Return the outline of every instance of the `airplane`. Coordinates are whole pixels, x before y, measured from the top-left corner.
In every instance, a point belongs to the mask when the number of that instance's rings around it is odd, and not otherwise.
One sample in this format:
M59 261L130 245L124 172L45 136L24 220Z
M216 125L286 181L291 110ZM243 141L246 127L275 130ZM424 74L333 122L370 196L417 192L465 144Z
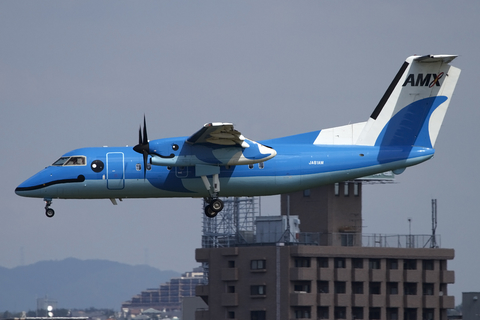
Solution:
M116 199L135 198L189 197L205 199L205 216L213 218L225 207L220 197L260 196L280 194L304 190L322 185L351 180L388 171L400 174L408 167L419 164L433 157L435 151L434 146L461 71L449 64L457 55L408 56L367 121L257 142L246 138L230 123L216 122L208 123L191 136L148 140L145 115L143 126L139 130L138 144L133 147L97 147L77 149L65 154L52 164L19 185L15 190L17 195L45 199L45 216L53 218L55 211L50 207L53 199L110 199L113 204L117 204Z

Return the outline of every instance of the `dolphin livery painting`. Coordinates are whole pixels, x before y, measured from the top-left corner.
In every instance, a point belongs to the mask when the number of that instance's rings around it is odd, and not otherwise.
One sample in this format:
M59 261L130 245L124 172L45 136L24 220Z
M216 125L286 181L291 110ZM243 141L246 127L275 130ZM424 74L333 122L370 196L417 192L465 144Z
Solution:
M214 122L206 124L198 131L190 136L152 140L148 141L146 123L140 128L138 144L134 147L97 147L77 149L64 154L54 163L19 185L15 190L16 194L26 197L43 198L46 203L45 212L48 217L54 216L54 210L50 207L53 199L109 199L116 205L116 199L133 198L189 197L206 199L205 215L213 217L224 208L220 197L275 195L358 178L391 170L395 173L400 173L407 167L421 163L433 157L435 142L459 77L460 70L448 64L458 56L452 55L409 56L404 63L367 121L290 136L256 142L246 138L229 123Z

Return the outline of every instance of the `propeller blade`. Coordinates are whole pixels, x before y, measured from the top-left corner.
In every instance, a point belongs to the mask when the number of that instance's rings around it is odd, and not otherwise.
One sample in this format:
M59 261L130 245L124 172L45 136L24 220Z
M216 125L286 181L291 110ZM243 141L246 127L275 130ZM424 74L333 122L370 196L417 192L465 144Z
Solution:
M148 144L147 130L146 123L146 119L144 114L144 125L143 132L144 130L143 135L143 145Z
M146 172L149 153L149 145L147 133L146 122L146 118L144 114L144 117L143 138L142 135L142 128L140 124L139 133L139 143L135 146L133 148L134 151L143 155L144 173L144 179L146 179Z
M145 150L143 152L143 161L144 167L143 165L144 173L144 181L146 178L147 163L148 157L148 152L149 151Z

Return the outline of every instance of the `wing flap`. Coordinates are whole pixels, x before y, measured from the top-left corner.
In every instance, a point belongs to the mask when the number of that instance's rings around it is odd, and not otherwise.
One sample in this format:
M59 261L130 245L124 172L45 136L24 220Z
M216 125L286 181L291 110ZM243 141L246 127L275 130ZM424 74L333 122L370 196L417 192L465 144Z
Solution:
M227 123L215 122L205 124L201 129L187 139L186 142L192 144L203 144L208 143L220 145L225 145L229 146L234 145L239 145L244 148L248 148L249 144L245 142L245 138L239 131L235 130L232 123Z

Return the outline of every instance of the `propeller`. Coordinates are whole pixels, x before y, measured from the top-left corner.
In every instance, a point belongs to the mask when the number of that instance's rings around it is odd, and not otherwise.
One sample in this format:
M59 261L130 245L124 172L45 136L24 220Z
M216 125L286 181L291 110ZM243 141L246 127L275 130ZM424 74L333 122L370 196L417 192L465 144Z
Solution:
M135 146L132 149L138 153L143 154L143 162L144 176L144 180L146 177L146 173L147 163L149 152L149 144L147 134L146 122L146 118L144 114L143 139L142 136L142 129L140 125L139 132L139 143Z

